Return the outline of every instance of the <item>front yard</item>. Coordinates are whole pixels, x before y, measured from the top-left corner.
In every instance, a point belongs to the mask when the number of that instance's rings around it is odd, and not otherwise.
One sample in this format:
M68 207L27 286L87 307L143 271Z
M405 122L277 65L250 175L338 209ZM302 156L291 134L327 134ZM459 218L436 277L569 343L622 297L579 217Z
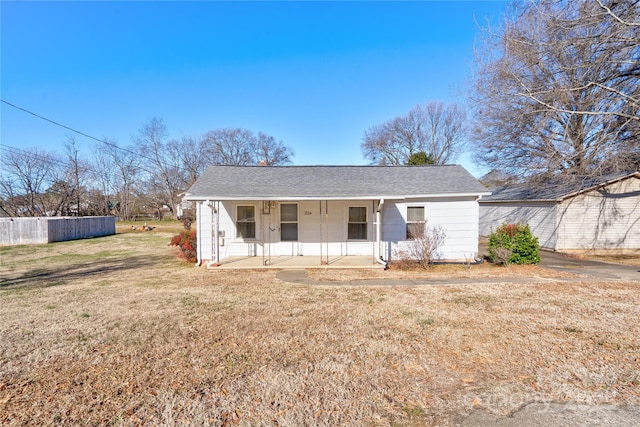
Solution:
M104 238L29 247L0 248L0 424L169 425L456 425L476 407L504 415L531 401L572 401L588 404L640 404L640 283L558 283L550 272L534 267L507 273L548 277L544 284L439 285L374 287L360 286L303 286L278 281L275 270L211 272L182 263L171 256L170 233L156 230L148 233L130 232ZM449 267L424 274L496 275L496 269ZM310 273L315 278L362 277L361 272ZM410 271L392 274L410 277Z

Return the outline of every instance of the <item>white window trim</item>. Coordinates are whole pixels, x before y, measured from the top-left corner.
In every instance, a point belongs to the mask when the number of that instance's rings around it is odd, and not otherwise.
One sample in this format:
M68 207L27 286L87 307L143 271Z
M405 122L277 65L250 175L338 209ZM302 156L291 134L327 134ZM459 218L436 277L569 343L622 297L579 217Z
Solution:
M234 241L241 242L254 242L259 240L258 237L259 230L258 221L258 212L259 207L253 203L237 203L234 207L234 216L233 220L234 232ZM253 207L254 209L255 238L245 238L238 236L238 229L237 225L238 221L238 207Z
M370 241L371 226L369 222L370 222L369 206L361 204L352 204L347 206L346 210L345 233L345 241L352 242L366 242ZM349 223L349 212L350 208L365 208L365 220L364 224L366 224L366 237L363 239L350 239L348 231Z

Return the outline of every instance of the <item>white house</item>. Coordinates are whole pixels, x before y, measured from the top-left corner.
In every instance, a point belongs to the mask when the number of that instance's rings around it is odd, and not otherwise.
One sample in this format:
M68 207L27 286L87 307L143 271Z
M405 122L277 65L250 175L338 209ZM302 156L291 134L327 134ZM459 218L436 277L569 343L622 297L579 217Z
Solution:
M477 257L478 243L479 198L490 193L460 165L436 166L210 166L186 193L185 199L195 202L198 251L198 263L207 262L214 265L231 256L320 256L323 263L336 256L371 256L373 260L388 260L409 240L407 231L420 222L427 221L427 226L441 226L447 235L439 257L444 260L464 260Z
M528 223L534 235L539 238L540 247L558 251L603 250L640 250L640 172L625 174L613 175L597 179L590 179L577 182L566 182L560 185L550 185L545 188L531 188L526 185L502 188L493 191L492 195L480 201L480 234L485 236L504 222L517 222Z

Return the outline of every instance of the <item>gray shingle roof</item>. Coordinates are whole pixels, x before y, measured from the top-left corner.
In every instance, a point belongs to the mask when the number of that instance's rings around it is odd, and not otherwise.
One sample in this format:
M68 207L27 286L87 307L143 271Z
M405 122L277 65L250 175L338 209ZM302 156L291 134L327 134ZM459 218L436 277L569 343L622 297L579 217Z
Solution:
M529 184L515 185L496 188L491 189L492 195L482 198L481 202L501 202L524 201L560 201L578 194L633 176L640 178L640 172L628 173L613 174L597 177L586 177L578 179L566 179L554 182L550 181L543 184L533 185Z
M282 166L276 167L254 166L222 166L216 165L209 167L186 193L186 198L191 200L276 199L354 199L395 198L440 195L455 195L468 194L477 195L490 193L468 172L460 165L428 166Z

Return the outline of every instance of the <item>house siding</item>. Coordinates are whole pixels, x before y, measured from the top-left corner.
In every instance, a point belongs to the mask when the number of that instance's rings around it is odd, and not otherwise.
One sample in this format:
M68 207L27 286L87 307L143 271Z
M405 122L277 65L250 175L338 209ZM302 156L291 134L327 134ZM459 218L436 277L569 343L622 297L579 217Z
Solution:
M213 202L213 206L219 208L220 260L234 256L317 256L328 252L330 256L374 256L376 237L376 218L377 200L316 201L280 201L270 203L270 213L263 214L263 201L235 201ZM463 260L476 257L478 250L478 204L475 196L450 200L434 199L388 200L383 204L381 236L383 245L382 257L391 260L406 243L406 215L408 206L424 206L428 224L433 226L440 225L445 229L446 240L442 250L442 259L453 260ZM215 221L212 208L205 202L198 201L196 205L197 216L196 225L200 231L198 241L201 259L207 261L215 259L214 225ZM298 242L280 241L280 207L281 203L295 203L298 207ZM248 241L235 236L235 212L238 205L256 207L256 238ZM363 205L367 210L367 239L360 241L347 239L348 208Z
M559 208L559 224L557 250L608 249L640 249L640 179L633 177L622 181L572 197L562 202Z
M219 202L219 233L225 237L220 237L220 259L235 256L261 256L265 255L278 256L315 256L329 252L332 256L357 255L372 255L375 236L374 220L375 216L374 203L370 201L351 200L322 202L318 201L283 201L273 202L267 215L262 213L263 201L249 201ZM198 226L202 228L201 255L203 259L208 260L215 258L214 249L214 239L205 237L214 235L214 219L211 208L202 202L197 202ZM298 204L298 241L280 241L280 207L281 203ZM367 208L367 239L362 241L347 240L347 218L349 206L363 206ZM235 215L237 206L254 206L256 214L255 239L236 238ZM329 215L324 217L327 210ZM328 217L328 227L326 222Z
M440 251L440 260L463 261L477 257L478 251L478 219L479 215L477 198L473 197L465 198L451 198L447 200L429 199L413 199L406 201L388 201L383 214L383 229L382 238L385 242L387 257L391 259L396 258L404 251L410 243L406 238L406 228L407 208L411 206L424 206L426 219L428 227L442 227L445 235L445 241Z
M480 204L479 234L482 236L488 236L494 230L504 223L521 223L528 224L533 234L538 238L540 246L547 249L555 250L557 242L557 202L489 202L487 201Z

